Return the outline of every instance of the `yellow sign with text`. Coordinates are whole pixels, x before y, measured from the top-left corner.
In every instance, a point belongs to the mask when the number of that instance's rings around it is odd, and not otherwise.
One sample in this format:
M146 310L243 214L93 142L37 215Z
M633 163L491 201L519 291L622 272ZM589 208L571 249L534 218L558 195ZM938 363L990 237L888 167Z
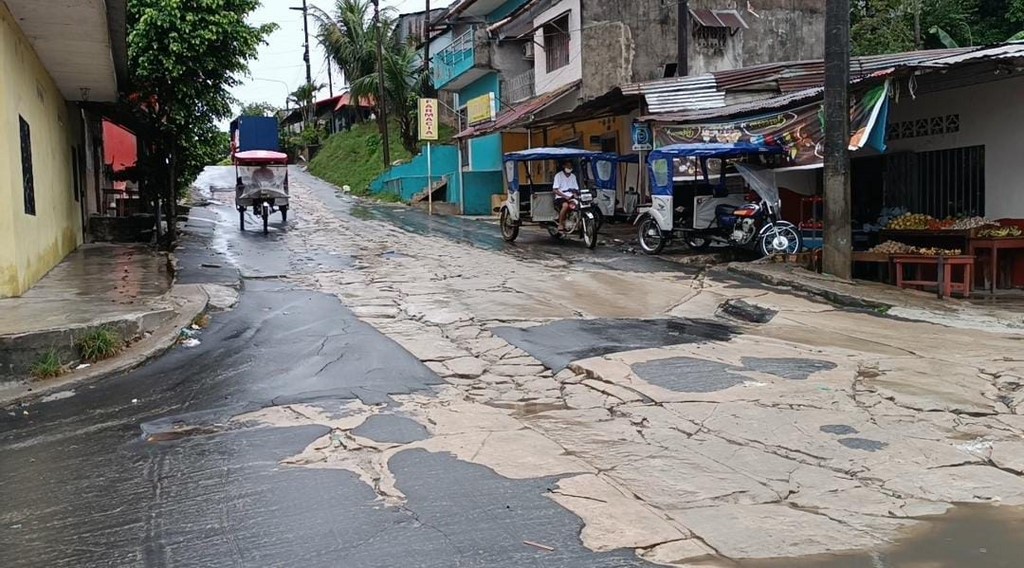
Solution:
M419 128L420 140L429 141L437 141L439 138L439 108L437 99L429 99L421 98L419 101Z
M488 94L469 100L467 104L468 120L469 125L473 125L489 121L494 120L495 116L495 100L493 92Z

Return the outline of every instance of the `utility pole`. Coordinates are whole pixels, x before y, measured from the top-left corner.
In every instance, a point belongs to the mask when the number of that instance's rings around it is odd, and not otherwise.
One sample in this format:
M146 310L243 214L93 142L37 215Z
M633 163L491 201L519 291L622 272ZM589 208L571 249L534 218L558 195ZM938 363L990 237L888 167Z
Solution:
M379 0L372 0L374 8L374 28L376 36L376 47L379 89L377 102L378 118L382 135L382 149L385 168L390 167L391 163L390 156L389 131L386 111L385 82L383 60L383 38L381 21L380 17Z
M423 96L426 98L433 98L436 94L433 84L430 66L430 47L432 26L431 11L431 4L430 0L426 0L425 11L426 15L423 30L423 40L424 46L423 50L424 72L424 83Z
M829 0L826 4L825 73L824 109L825 115L824 182L824 230L823 271L840 278L850 279L852 271L852 240L849 147L849 95L850 17L849 0Z
M332 62L328 56L327 65L328 78L329 94L330 98L334 97L333 83L332 68Z
M302 0L302 7L290 7L291 10L301 11L303 16L304 40L304 53L303 57L306 71L306 83L310 99L308 102L311 106L313 104L314 94L312 86L313 84L311 69L310 46L309 39L308 16L308 11L307 0Z
M690 27L689 15L688 0L677 0L678 18L678 30L677 47L678 51L677 64L677 76L681 77L689 75L688 64Z

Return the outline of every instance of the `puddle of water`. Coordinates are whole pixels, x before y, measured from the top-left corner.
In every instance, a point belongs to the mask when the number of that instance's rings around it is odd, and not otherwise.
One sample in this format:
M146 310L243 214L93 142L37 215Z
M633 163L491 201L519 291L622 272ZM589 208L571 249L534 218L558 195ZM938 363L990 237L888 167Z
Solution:
M741 568L1013 568L1024 566L1024 509L983 505L961 505L942 516L930 518L926 527L902 539L890 550L844 556L825 556L791 559L741 562L736 565Z

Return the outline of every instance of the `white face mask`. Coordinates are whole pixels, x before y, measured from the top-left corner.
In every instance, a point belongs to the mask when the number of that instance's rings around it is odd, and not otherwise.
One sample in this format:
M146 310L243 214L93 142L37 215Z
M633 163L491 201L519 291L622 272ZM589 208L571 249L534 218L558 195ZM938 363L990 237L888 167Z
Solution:
M571 175L573 170L571 169L573 168L564 168L564 173L567 175Z

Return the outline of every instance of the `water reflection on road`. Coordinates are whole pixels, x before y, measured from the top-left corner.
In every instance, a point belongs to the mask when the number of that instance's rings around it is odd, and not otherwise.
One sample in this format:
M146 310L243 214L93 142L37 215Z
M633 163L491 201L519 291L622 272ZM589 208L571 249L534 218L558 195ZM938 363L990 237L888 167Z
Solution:
M1024 566L1024 512L1021 508L984 505L960 505L944 516L932 518L923 528L900 540L891 550L846 556L830 556L738 563L737 568L1010 568Z

